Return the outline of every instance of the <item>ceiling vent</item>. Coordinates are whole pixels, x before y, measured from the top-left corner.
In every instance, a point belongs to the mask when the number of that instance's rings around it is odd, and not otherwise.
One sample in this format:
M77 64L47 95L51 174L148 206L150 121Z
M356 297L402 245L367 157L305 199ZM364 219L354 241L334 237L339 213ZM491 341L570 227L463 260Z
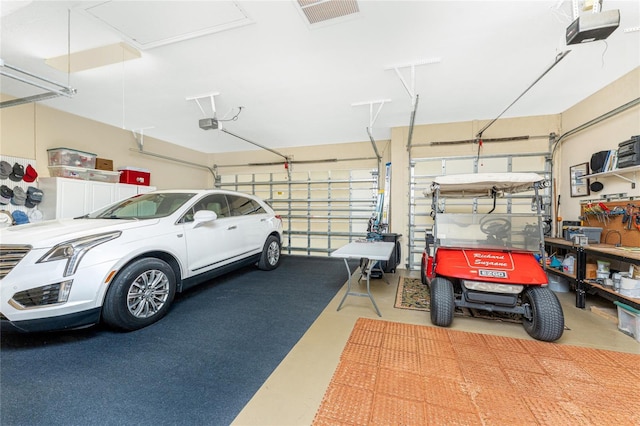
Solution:
M310 26L317 26L318 24L333 23L340 18L344 18L357 16L360 11L357 1L353 0L296 0L297 3L302 13Z

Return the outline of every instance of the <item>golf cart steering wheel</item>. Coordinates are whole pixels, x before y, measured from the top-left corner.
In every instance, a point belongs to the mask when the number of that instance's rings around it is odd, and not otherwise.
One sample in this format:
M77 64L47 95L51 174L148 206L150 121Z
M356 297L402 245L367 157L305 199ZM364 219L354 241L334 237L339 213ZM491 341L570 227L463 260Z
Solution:
M499 217L495 218L496 217L485 216L480 222L480 230L484 233L490 236L493 236L499 239L507 237L509 232L511 229L511 224L508 219Z

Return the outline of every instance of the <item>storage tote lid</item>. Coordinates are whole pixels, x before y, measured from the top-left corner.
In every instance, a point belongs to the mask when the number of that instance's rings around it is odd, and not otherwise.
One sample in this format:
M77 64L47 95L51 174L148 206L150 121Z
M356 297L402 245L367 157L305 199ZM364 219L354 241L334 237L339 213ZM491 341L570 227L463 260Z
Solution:
M118 168L119 171L135 171L147 173L150 173L150 170L142 168L136 167L127 166L125 167Z
M49 151L53 151L64 150L69 151L77 153L84 154L91 156L96 156L96 154L87 152L85 151L63 147L59 147L57 148L53 148L47 149L48 153Z

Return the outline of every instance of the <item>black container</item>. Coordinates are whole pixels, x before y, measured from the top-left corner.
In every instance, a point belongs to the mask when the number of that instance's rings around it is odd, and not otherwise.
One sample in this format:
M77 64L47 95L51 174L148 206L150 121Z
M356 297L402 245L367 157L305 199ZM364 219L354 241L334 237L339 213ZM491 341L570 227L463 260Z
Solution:
M382 233L383 241L388 242L395 242L395 248L392 253L388 261L381 262L381 265L384 272L395 273L396 271L396 267L400 264L401 260L401 245L399 241L402 235L403 234L387 233Z
M618 168L622 168L640 165L640 154L636 153L632 153L621 157L618 157Z
M623 157L627 155L634 154L640 154L640 139L637 140L631 139L630 140L623 142L619 144L618 153L618 157Z

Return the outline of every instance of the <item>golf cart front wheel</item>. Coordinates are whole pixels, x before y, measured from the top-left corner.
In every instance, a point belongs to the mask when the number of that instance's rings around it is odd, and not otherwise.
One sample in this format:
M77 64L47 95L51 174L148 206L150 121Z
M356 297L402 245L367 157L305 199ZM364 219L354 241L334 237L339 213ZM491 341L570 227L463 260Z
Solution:
M538 340L552 342L557 340L562 336L564 329L564 317L561 305L555 294L547 287L529 287L524 291L522 304L529 304L531 314L531 318L523 318L523 325L527 333L532 337Z
M453 284L450 280L441 277L437 277L431 281L430 288L430 315L431 321L434 325L444 327L450 326L453 320L455 305Z

